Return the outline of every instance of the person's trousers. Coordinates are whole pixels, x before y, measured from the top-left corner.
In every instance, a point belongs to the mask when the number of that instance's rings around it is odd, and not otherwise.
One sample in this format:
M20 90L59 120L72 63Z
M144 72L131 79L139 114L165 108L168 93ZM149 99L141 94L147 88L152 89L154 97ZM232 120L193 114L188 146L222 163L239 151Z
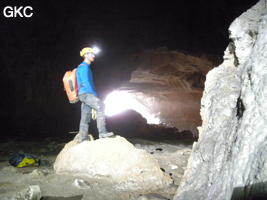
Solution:
M92 107L97 113L97 126L99 134L100 135L105 134L107 133L105 120L104 109L104 105L101 100L92 94L81 94L83 95L79 95L79 98L82 103L81 106L81 117L79 129L79 138L81 141L89 139L88 138L88 134L90 118L91 118L91 113Z

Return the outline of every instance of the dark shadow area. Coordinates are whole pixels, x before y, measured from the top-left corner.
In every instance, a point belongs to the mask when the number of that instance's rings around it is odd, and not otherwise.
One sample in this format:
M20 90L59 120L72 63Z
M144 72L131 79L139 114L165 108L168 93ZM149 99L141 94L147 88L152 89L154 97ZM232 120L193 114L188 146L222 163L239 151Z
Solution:
M243 187L234 188L233 194L231 200L266 200L267 198L267 182L261 182L263 183L259 183L251 185L250 185Z
M46 196L41 198L41 200L81 200L83 197L83 195L76 195L78 196L68 197L56 197Z
M129 78L131 72L135 66L121 64L126 57L148 49L153 49L164 46L169 49L214 60L221 60L224 50L229 42L228 37L228 28L231 22L243 12L255 4L258 0L220 0L216 1L210 0L204 2L189 0L162 2L138 1L131 2L125 1L118 2L86 1L75 1L71 0L62 2L52 1L30 1L26 3L34 8L34 14L32 18L5 18L1 15L0 44L1 42L0 57L1 62L0 75L3 95L0 100L0 113L1 129L0 138L25 137L46 137L63 136L67 131L77 130L80 116L80 105L69 105L63 87L62 78L66 70L74 69L82 61L78 53L84 46L97 44L102 50L93 67L94 78L97 92L102 99L108 91L117 87L124 81ZM1 1L1 9L9 4L5 1ZM14 1L11 6L18 6L22 2Z
M109 130L114 132L115 134L120 135L127 138L137 138L149 140L182 140L187 139L194 140L193 135L190 131L184 131L180 132L175 128L166 127L162 125L153 125L147 124L147 120L140 115L140 114L133 110L128 110L124 112L115 116L107 118L107 126Z
M128 139L134 138L139 139L152 140L156 141L171 140L184 140L195 141L196 139L190 131L180 131L176 128L163 126L164 125L147 124L147 120L134 110L128 110L124 112L111 117L106 117L106 123L108 131L111 131L118 135L122 136ZM69 120L65 127L60 127L59 125L55 125L62 119L55 119L51 122L46 119L39 121L40 125L33 126L35 119L23 119L20 123L20 130L15 130L17 128L10 125L11 131L14 127L15 133L2 129L2 136L0 137L0 141L4 141L11 140L15 142L32 141L44 140L51 141L63 142L67 142L73 139L78 132L79 122L80 117L78 112L77 117L75 121ZM98 138L98 132L96 120L91 120L89 126L89 133L93 135L94 138ZM46 123L50 124L50 127L45 127ZM45 132L49 128L51 128L49 133Z

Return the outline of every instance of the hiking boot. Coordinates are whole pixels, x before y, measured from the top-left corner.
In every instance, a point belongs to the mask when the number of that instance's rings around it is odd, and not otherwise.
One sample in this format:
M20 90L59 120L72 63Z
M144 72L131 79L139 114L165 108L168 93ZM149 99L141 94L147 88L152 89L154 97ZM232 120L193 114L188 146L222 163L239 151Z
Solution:
M74 138L75 141L79 141L77 142L80 143L84 141L88 141L89 140L89 136L87 135L82 136L78 133Z
M86 137L79 137L79 138L78 142L81 143L84 141L89 141L89 137L88 136Z
M114 136L114 133L112 132L106 132L108 133L100 134L99 135L99 139L103 138L110 137Z

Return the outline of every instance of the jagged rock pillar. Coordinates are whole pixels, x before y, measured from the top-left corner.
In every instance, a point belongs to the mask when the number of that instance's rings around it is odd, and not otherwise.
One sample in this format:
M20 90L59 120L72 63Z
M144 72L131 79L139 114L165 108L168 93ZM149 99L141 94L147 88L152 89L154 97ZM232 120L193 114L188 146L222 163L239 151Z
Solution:
M176 200L217 200L240 199L253 199L267 194L267 0L261 0L257 4L234 21L229 28L231 42L225 52L224 61L220 66L215 68L208 73L203 96L201 102L201 107L202 127L200 127L200 134L199 141L194 144L187 168L180 186L174 198Z

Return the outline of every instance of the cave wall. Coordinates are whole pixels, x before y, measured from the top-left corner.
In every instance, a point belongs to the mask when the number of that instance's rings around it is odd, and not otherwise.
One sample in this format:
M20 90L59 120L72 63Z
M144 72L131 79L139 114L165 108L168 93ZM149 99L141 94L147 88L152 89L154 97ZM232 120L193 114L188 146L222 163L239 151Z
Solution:
M154 50L147 50L133 56L132 57L129 62L136 68L131 74L129 81L124 82L118 90L129 92L141 104L153 115L158 118L161 124L170 127L174 127L181 131L189 130L196 135L197 133L197 126L201 126L201 121L199 113L200 107L200 101L203 91L206 73L214 66L208 59L193 56L175 51L171 51L165 48L159 48Z
M243 0L227 1L223 0L199 2L193 0L171 1L167 3L162 1L153 2L145 1L124 2L100 1L58 1L48 0L44 1L27 1L27 5L32 6L34 10L33 18L16 18L12 19L1 16L0 43L0 81L3 87L0 102L1 137L20 136L63 136L68 131L77 130L80 116L80 105L69 105L62 84L62 77L65 71L74 68L81 60L79 53L82 47L89 45L96 44L100 46L102 50L101 56L96 60L93 72L97 91L101 98L111 90L117 87L132 71L119 66L119 62L127 55L143 50L163 46L192 54L217 56L221 54L226 44L227 32L226 28L233 19L256 0ZM0 7L26 5L20 1L0 1Z
M231 41L225 52L224 61L221 65L215 68L208 73L203 96L201 100L201 108L202 126L199 128L200 132L199 142L194 143L192 153L182 182L174 198L176 200L199 199L221 200L234 199L265 199L267 195L266 183L267 179L267 98L267 53L267 0L261 0L253 7L236 19L231 25L229 29Z

